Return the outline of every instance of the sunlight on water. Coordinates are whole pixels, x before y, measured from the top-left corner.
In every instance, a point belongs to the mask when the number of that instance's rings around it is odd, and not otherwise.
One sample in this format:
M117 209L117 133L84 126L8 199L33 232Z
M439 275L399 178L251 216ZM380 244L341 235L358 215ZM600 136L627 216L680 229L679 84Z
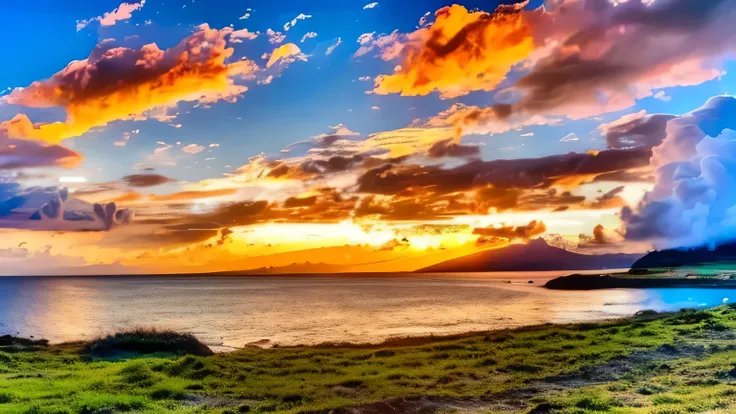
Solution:
M156 326L194 333L210 345L236 347L264 339L281 344L310 344L329 341L374 342L397 336L443 334L514 327L538 323L588 321L629 315L644 309L663 311L722 304L732 295L725 289L679 289L607 290L583 292L546 290L540 286L554 274L533 274L535 283L528 283L530 273L517 274L392 277L300 277L216 278L14 278L0 279L0 334L6 333L47 338L54 342L86 339L117 330L138 326Z

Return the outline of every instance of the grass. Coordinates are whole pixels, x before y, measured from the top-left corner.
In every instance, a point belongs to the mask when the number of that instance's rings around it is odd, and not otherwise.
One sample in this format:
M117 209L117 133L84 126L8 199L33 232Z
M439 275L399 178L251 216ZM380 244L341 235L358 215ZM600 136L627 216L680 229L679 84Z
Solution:
M486 333L396 341L378 345L335 344L327 346L275 348L271 349L249 348L230 353L200 356L201 348L188 341L171 340L173 333L154 332L164 339L157 341L152 331L118 334L89 343L52 345L14 342L0 347L0 413L74 413L95 414L129 412L156 413L250 413L283 412L293 413L336 412L382 413L387 404L401 411L441 412L456 411L520 413L654 413L736 413L736 307L723 306L707 310L689 310L668 314L641 313L638 317L596 324L548 325Z

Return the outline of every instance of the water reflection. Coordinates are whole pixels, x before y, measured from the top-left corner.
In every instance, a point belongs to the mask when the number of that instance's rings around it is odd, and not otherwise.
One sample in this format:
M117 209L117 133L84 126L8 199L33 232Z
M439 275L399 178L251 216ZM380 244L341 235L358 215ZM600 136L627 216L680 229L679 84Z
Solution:
M512 327L537 323L586 321L630 315L642 309L665 311L689 307L715 306L734 295L727 289L681 289L611 290L584 292L549 291L539 286L545 281L537 278L534 284L528 284L529 273L517 275L500 275L440 277L435 276L354 278L339 277L185 278L0 278L0 332L47 338L54 342L86 339L116 330L138 326L156 326L194 333L210 344L240 347L247 343L265 339L284 344L314 343L328 341L374 342L394 336L441 334ZM545 280L556 275L545 274Z

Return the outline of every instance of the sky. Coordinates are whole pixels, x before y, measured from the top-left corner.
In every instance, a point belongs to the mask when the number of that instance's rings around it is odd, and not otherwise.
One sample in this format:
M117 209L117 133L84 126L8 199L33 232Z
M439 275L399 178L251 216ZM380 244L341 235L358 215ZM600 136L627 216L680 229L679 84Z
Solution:
M587 254L642 253L654 248L712 246L731 241L736 227L736 198L729 189L736 181L734 74L736 36L730 28L736 5L726 0L559 0L516 2L367 1L255 2L168 0L59 2L40 0L3 5L0 34L6 41L0 81L0 274L194 273L257 269L276 272L411 271L456 257L541 237L551 244Z

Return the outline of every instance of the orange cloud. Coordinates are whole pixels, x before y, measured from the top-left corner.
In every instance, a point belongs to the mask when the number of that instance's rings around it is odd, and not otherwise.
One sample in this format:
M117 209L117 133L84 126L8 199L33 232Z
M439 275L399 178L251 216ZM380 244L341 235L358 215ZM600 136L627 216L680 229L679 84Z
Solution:
M278 47L272 52L270 57L266 65L267 69L271 67L280 60L284 62L288 60L293 56L297 56L301 54L300 48L296 45L292 43L288 43Z
M149 197L153 201L176 201L198 199L226 196L235 194L238 190L234 188L224 188L226 189L221 189L198 191L185 191L164 195L153 195Z
M226 37L231 31L211 29L205 24L199 27L197 32L186 38L173 48L162 50L155 44L144 45L140 50L112 46L112 41L102 41L87 59L73 62L47 80L35 82L25 88L18 88L3 99L8 103L34 107L63 107L67 113L67 121L34 126L25 115L19 115L10 125L6 122L0 125L6 129L11 138L39 140L55 144L66 138L82 135L92 127L103 126L115 120L145 117L146 112L158 108L171 106L181 101L211 102L220 99L233 101L248 88L234 83L234 78L250 79L258 66L250 60L242 60L232 63L225 62L233 53L233 49L226 47Z
M523 10L526 2L511 6L502 6L493 13L470 12L458 5L438 10L435 24L408 34L395 33L372 40L372 33L360 40L362 53L377 47L385 60L392 55L403 56L404 60L395 73L376 78L373 92L379 94L425 95L437 90L442 98L452 98L474 91L493 91L511 70L524 74L508 88L512 102L472 111L468 117L456 116L456 128L463 133L474 128L494 133L498 126L537 123L532 117L563 117L578 119L628 108L641 99L653 96L656 90L669 87L697 85L722 76L724 57L736 51L731 25L736 13L735 3L721 0L703 5L694 0L678 0L651 2L638 1L560 0L533 10Z
M486 227L488 228L476 228L473 230L473 234L485 237L502 237L510 240L517 239L526 240L546 232L546 225L541 221L533 220L526 225L516 226Z
M512 66L529 57L535 48L530 23L520 11L521 7L501 7L493 13L481 12L469 12L464 6L454 5L436 11L436 21L432 26L418 30L408 36L407 43L401 49L395 43L385 50L400 50L406 56L397 73L376 78L374 92L380 94L400 93L407 96L426 95L437 90L444 99L460 96L476 90L491 91L505 79ZM397 56L396 52L387 56Z

